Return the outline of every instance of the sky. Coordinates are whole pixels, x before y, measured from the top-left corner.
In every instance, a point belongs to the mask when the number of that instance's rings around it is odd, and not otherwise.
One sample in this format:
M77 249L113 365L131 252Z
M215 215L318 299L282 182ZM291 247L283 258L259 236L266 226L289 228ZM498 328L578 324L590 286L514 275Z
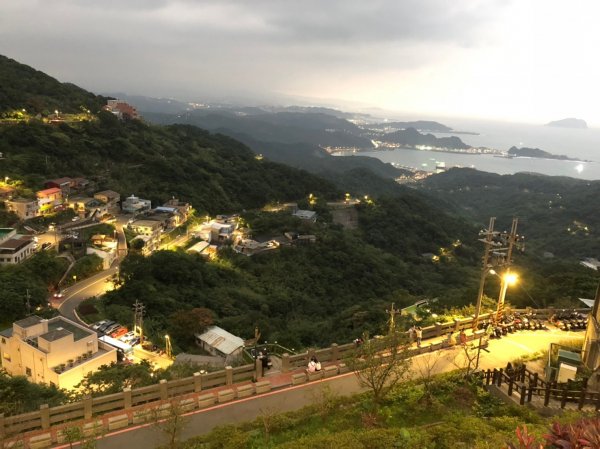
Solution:
M338 106L348 109L375 108L398 111L414 118L459 117L538 123L570 117L582 118L591 124L600 125L597 106L600 102L600 61L596 51L600 47L599 2L575 0L304 0L1 0L0 5L0 53L36 68L62 81L69 81L98 93L118 92L199 102L238 99L247 103L308 104Z

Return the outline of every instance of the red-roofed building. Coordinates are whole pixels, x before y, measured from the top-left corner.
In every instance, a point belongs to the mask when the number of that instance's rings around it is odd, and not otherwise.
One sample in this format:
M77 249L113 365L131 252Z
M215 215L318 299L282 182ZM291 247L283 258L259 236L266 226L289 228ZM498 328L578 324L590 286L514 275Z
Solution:
M136 119L140 118L136 108L124 101L120 100L108 100L106 105L104 109L116 115L121 119Z
M44 185L47 188L58 188L62 190L65 194L69 194L72 187L74 187L74 180L68 177L65 177L46 181Z
M63 203L63 193L61 189L56 187L52 187L44 190L39 191L36 193L37 199L38 197L39 210L41 214L46 214L54 212L55 208Z

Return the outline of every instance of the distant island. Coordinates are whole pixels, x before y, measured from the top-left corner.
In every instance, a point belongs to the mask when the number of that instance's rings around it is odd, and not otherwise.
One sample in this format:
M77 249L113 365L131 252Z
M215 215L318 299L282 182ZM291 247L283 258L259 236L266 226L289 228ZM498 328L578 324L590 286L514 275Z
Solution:
M435 121L420 120L416 121L401 122L399 121L378 123L368 125L366 128L386 131L387 130L405 130L411 128L417 129L422 132L446 133L463 134L478 135L478 133L465 131L457 131L452 128Z
M554 127L569 128L583 129L587 129L587 124L584 120L575 118L566 118L564 119L550 122L545 125L546 126Z
M546 151L542 150L538 148L526 148L528 147L518 148L515 145L508 150L508 156L519 157L529 157L534 158L553 159L560 160L579 161L580 159L571 158L565 155L555 155ZM588 162L587 160L582 162Z

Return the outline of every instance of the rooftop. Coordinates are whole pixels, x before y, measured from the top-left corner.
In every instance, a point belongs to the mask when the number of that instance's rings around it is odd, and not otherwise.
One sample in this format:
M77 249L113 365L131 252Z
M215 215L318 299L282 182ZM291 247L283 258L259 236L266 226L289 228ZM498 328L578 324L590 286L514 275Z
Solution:
M32 315L21 320L15 322L14 324L18 325L19 327L24 328L30 327L38 324L44 320L36 315Z
M38 191L37 194L39 196L46 196L61 192L61 189L59 188L53 187L55 188L50 188Z
M42 338L48 341L55 341L65 337L72 334L71 332L63 328L58 328L56 329L48 332L44 334L39 335L38 338Z
M74 336L74 341L77 341L95 334L96 333L88 329L85 329L76 325L70 321L64 318L59 316L51 319L48 323L48 334L52 331L56 331L60 329L64 330L73 334Z
M244 340L236 336L217 326L211 326L202 334L196 336L202 341L213 347L224 354L230 354L244 345Z

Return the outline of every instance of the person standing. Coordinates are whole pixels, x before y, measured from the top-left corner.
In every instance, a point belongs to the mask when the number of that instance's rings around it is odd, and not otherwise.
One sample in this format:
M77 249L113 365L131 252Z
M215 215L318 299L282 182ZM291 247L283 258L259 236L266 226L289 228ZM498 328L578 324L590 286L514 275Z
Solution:
M417 345L419 347L421 346L422 336L422 328L419 326L418 326L415 331L416 335Z
M459 337L460 345L464 347L467 343L467 337L465 332L464 329L460 331Z

